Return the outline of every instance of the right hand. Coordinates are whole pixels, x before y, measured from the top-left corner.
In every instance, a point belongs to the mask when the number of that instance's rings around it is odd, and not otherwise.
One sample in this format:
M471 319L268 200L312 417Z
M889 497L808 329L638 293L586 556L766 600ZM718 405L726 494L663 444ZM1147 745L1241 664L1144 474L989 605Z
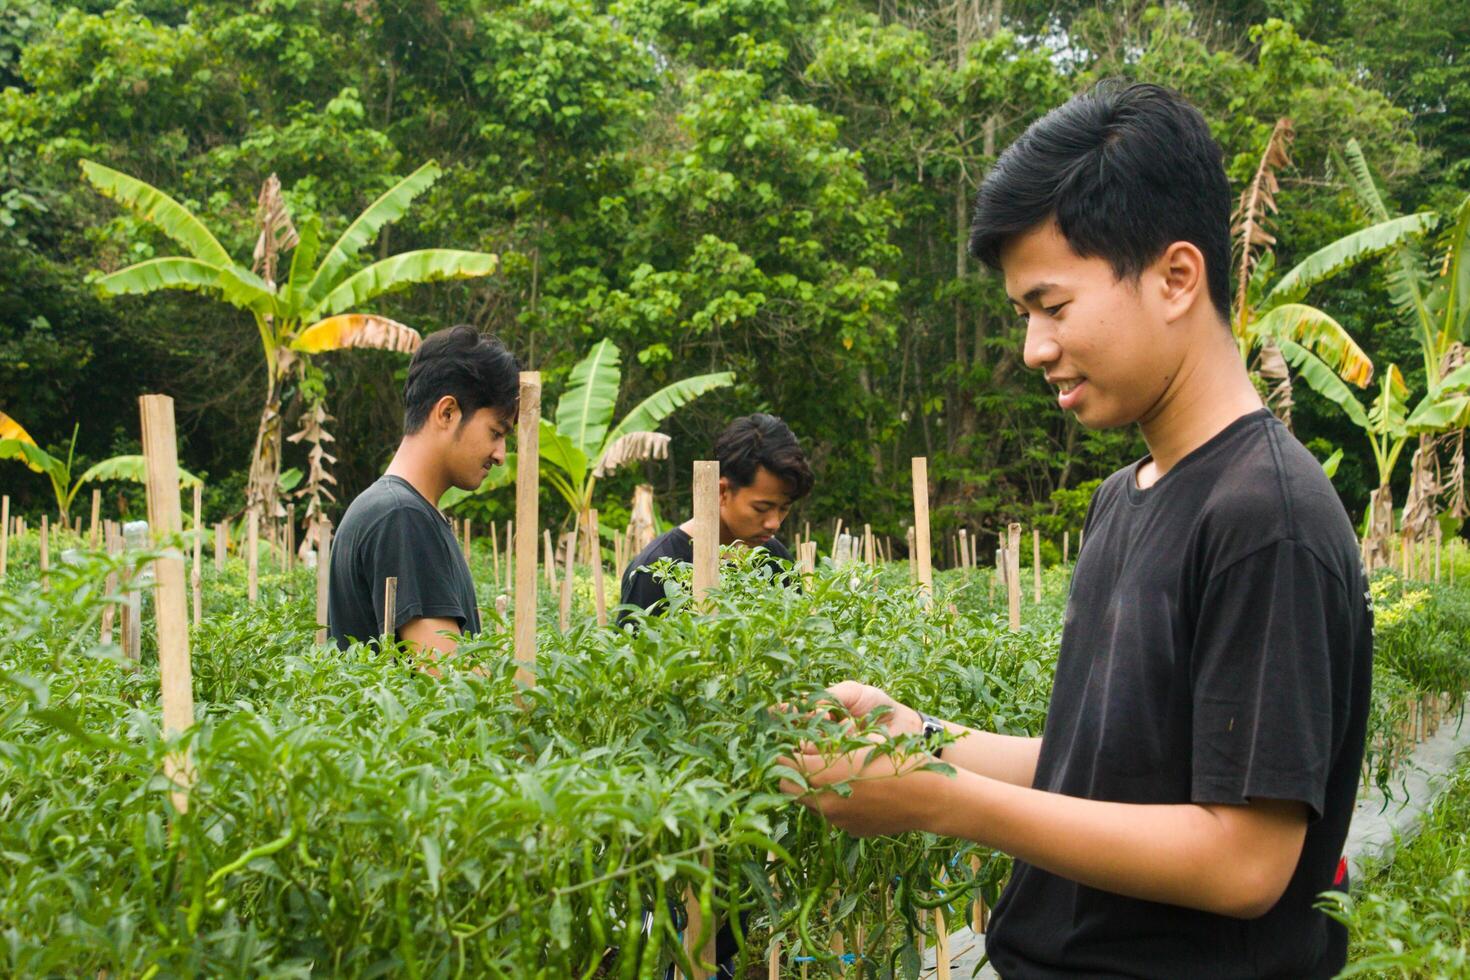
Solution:
M922 719L916 710L897 701L880 688L850 680L841 682L828 688L828 692L850 716L856 719L863 719L878 711L877 720L892 734L916 734L922 730Z

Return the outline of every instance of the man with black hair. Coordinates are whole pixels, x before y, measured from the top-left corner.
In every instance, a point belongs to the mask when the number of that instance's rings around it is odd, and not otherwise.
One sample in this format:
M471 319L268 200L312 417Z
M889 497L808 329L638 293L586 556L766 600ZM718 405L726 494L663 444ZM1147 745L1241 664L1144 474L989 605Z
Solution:
M720 465L720 544L727 545L738 543L765 549L771 556L791 562L791 553L775 535L795 502L808 494L814 484L810 466L794 434L782 420L769 414L758 413L733 420L716 439L712 452ZM622 604L656 611L667 600L663 584L655 581L648 567L663 557L691 563L693 559L692 519L653 540L629 564L622 581Z
M790 763L807 772L812 790L798 798L853 834L889 834L915 829L969 839L1015 856L1014 872L992 916L986 950L1001 977L1331 977L1346 961L1346 932L1315 907L1317 896L1341 881L1340 858L1355 800L1366 729L1372 658L1372 605L1352 526L1321 466L1261 404L1229 328L1230 193L1217 146L1202 116L1179 96L1158 86L1109 82L1085 92L1035 123L1000 157L978 192L970 243L972 253L998 271L1026 329L1024 360L1058 390L1058 406L1092 429L1139 425L1150 455L1112 475L1093 496L1069 596L1048 717L1040 739L995 734L928 717L873 687L846 681L829 692L847 713L883 716L889 733L918 733L929 748L916 759L865 753L827 763L808 746ZM860 773L868 775L846 797L821 789ZM918 767L935 756L954 767L953 778Z
M416 646L432 660L453 653L460 636L480 631L474 581L449 523L435 505L450 486L471 491L479 486L490 468L505 461L506 439L517 415L520 365L498 340L481 336L473 327L461 325L429 335L412 358L404 391L404 434L385 475L360 494L348 508L332 541L328 613L328 630L339 647L380 636L383 626L385 578L397 578L395 617L391 625L396 638Z

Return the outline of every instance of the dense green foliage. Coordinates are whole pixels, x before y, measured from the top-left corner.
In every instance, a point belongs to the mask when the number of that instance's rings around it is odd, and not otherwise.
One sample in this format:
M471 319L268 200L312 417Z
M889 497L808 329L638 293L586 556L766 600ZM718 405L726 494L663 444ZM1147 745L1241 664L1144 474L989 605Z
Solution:
M52 569L49 592L38 589L34 534L15 542L11 577L0 594L0 836L7 872L0 881L0 959L7 974L224 975L597 976L609 946L608 976L652 977L678 947L667 906L691 890L722 916L749 909L746 961L761 964L773 936L789 955L815 955L830 968L834 932L873 967L869 976L916 976L921 910L941 903L962 918L973 892L995 899L1009 862L965 844L919 834L855 841L776 793L776 759L802 737L844 744L831 722L771 712L777 701L804 706L822 686L849 677L880 684L900 699L969 724L1017 735L1042 730L1068 577L1064 568L1048 568L1042 605L1027 604L1023 631L1009 633L983 573L943 573L932 609L918 603L904 566L824 568L800 594L771 584L768 569L727 567L716 611L696 616L676 575L674 612L631 635L593 625L586 595L572 631L556 631L554 601L543 595L536 687L518 708L509 633L495 616L441 682L410 668L398 653L360 646L345 654L314 647L310 572L265 571L259 605L247 605L240 558L205 572L205 620L191 631L197 723L186 739L199 774L186 816L173 816L163 772L156 657L146 642L138 666L96 642L105 558L84 556ZM1397 737L1394 698L1470 690L1470 595L1435 586L1431 602L1386 576L1376 588L1382 619L1373 738L1384 752ZM473 560L487 609L495 604L484 552ZM655 913L654 943L639 938L643 909ZM1419 647L1437 651L1423 668L1402 657Z
M837 0L679 4L661 0L519 0L505 5L453 0L428 6L291 0L250 5L231 2L10 0L0 21L0 385L6 409L54 449L83 416L82 464L136 448L131 399L142 390L175 394L185 422L184 465L209 477L209 517L237 512L265 378L250 317L187 294L99 301L87 279L173 247L82 184L77 161L90 158L156 184L196 211L233 256L250 254L255 195L267 175L278 172L295 215L318 214L329 237L386 188L430 158L446 172L409 218L373 243L373 258L426 245L497 252L503 263L494 279L426 286L383 300L383 313L426 332L462 320L499 333L546 377L553 398L590 342L607 337L628 355L627 405L679 377L731 369L738 383L669 420L676 461L622 474L605 491L620 500L639 476L675 489L728 415L763 407L784 415L812 449L819 480L806 514L842 514L897 534L906 508L898 490L910 454L930 456L939 529L1052 510L1051 494L1102 474L1139 451L1133 433L1086 433L1055 410L1048 388L1020 363L1020 332L996 279L962 254L966 202L992 159L1026 124L1096 77L1117 72L1179 86L1210 118L1238 187L1249 178L1278 116L1292 116L1298 134L1279 197L1277 269L1364 223L1331 158L1349 137L1358 138L1397 209L1445 208L1464 195L1470 21L1459 7L1352 0L1184 5L1036 3L902 6ZM323 356L345 500L376 475L397 437L396 357ZM1388 301L1382 268L1368 265L1313 293L1378 363L1413 364L1414 340ZM1352 425L1299 385L1298 432L1320 455L1347 450L1336 482L1355 513L1375 480L1371 461ZM44 507L45 485L15 470L4 481L27 512ZM284 403L288 427L303 404L294 387Z

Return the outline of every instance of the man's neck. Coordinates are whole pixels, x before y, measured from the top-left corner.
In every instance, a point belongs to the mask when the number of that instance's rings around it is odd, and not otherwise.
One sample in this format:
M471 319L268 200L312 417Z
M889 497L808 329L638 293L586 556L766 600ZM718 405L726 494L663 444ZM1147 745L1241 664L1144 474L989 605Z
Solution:
M1243 416L1261 408L1262 402L1236 350L1233 337L1227 334L1219 338L1222 349L1216 349L1211 345L1196 345L1151 414L1139 423L1151 457L1137 472L1137 482L1141 488L1148 488L1187 456Z
M406 481L433 506L437 507L439 501L449 486L449 481L435 459L429 457L415 441L406 436L401 442L385 474L396 476Z

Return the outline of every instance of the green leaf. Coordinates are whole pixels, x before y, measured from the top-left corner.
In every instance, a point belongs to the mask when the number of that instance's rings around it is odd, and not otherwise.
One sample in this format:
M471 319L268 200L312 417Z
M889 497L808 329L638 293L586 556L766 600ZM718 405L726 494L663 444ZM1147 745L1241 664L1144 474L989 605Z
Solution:
M416 283L487 276L495 272L499 257L489 253L443 249L424 249L398 254L372 264L348 278L306 313L303 319L309 322L341 312L394 289Z
M333 245L316 271L301 304L317 304L338 283L358 251L375 237L380 229L403 215L416 197L434 183L442 172L436 163L431 160L393 186L358 216Z
M603 339L573 368L566 389L558 402L555 420L556 426L587 459L593 458L601 447L613 414L618 396L621 377L620 368L620 350L609 340Z
M685 379L673 383L652 394L630 410L603 442L607 446L629 432L640 431L653 431L667 417L679 408L707 392L732 385L735 377L733 372L718 372Z
M298 243L293 251L291 264L285 287L282 293L284 306L288 312L294 312L305 304L310 284L310 278L320 249L321 221L314 215L310 215L298 224Z
M89 482L119 480L143 484L147 481L146 457L142 455L119 455L98 463L86 470L77 480L77 487ZM202 484L201 479L181 467L179 469L181 487L191 487Z
M198 218L167 194L145 182L88 160L81 160L80 164L83 175L100 193L126 207L141 218L157 227L196 258L214 266L221 267L232 264L230 256Z
M1441 397L1426 396L1403 423L1410 434L1434 433L1466 426L1470 407L1470 396L1464 395L1439 396Z
M569 436L543 417L540 421L539 440L539 449L542 467L550 464L564 473L573 487L579 487L584 483L589 466L589 459L573 442Z
M1329 480L1334 479L1344 455L1343 449L1337 449L1321 464L1324 472Z
M106 297L144 294L163 289L204 290L219 290L220 268L197 259L173 256L153 259L138 263L97 279L95 285L99 295Z
M1374 367L1370 358L1356 343L1344 327L1324 311L1308 305L1289 303L1276 307L1251 326L1257 336L1267 336L1279 342L1291 341L1310 350L1344 380L1363 389L1372 379Z
M1360 262L1392 250L1411 236L1425 233L1433 227L1437 217L1432 211L1392 218L1344 236L1315 252L1281 276L1262 300L1260 314L1285 303L1297 302L1315 285Z
M1346 383L1326 364L1312 352L1290 340L1283 339L1278 342L1283 355L1300 376L1313 390L1339 405L1354 423L1365 430L1369 428L1368 418L1362 406Z
M508 453L504 464L492 467L477 489L467 491L454 487L449 488L441 497L437 505L441 510L451 508L462 502L487 492L507 486L514 482L516 474L516 454Z
M0 439L0 459L17 459L34 472L46 474L54 474L64 467L63 463L31 442L13 438L9 439Z

